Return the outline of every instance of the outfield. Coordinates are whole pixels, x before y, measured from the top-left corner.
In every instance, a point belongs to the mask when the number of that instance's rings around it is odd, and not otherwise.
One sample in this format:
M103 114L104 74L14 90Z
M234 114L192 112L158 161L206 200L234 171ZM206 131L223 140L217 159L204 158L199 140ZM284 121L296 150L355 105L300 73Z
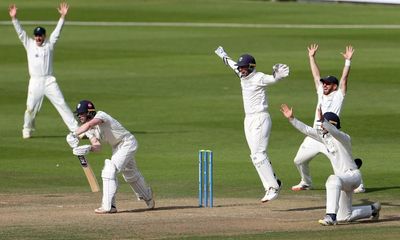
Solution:
M55 75L66 99L72 108L81 99L91 99L98 109L108 112L134 133L139 142L137 164L156 194L160 209L153 212L134 211L145 206L131 199L130 190L121 178L118 198L125 213L103 218L94 215L92 211L100 202L100 194L90 194L83 172L64 140L68 130L51 104L46 99L37 118L37 130L34 138L22 141L21 132L28 77L25 52L11 25L5 1L0 3L1 54L0 65L0 127L0 208L3 213L0 219L0 239L76 239L183 238L214 238L291 239L329 239L341 234L340 239L361 239L378 237L398 239L400 221L399 146L400 138L396 127L400 114L398 101L399 95L400 33L399 6L338 4L272 3L261 1L195 0L145 1L116 0L82 1L72 0L70 11L55 52ZM317 58L322 75L340 75L343 64L341 52L348 43L356 48L350 75L348 94L342 114L342 128L353 137L353 155L364 160L362 171L367 192L353 197L355 205L380 200L383 206L381 222L322 228L315 221L324 214L324 183L332 168L325 157L319 156L310 164L316 191L294 193L289 188L300 180L292 160L303 138L281 115L278 108L282 102L293 106L298 118L308 123L312 122L316 98L308 63L306 45L315 42L321 46ZM280 200L261 206L258 201L263 195L262 187L250 159L243 131L243 109L239 81L213 52L221 44L234 59L246 52L255 55L259 71L270 72L273 64L280 62L288 64L292 70L289 78L269 88L269 108L273 121L269 152L274 169L284 184ZM219 207L209 210L197 209L197 150L206 148L214 151L214 202ZM19 19L29 34L34 27L24 21L54 21L58 20L57 1L44 0L36 1L18 0ZM88 157L99 181L103 160L109 156L109 147ZM153 228L163 224L177 229L147 235L146 225L133 219L141 219ZM186 222L202 225L205 231L185 231L179 228L190 214L191 220ZM231 211L243 213L242 224L215 228L216 224L238 220L242 217ZM113 229L101 230L108 220L123 223ZM38 217L54 214L54 219L34 220L35 208L41 211ZM245 227L253 216L262 223L251 229ZM243 231L231 231L232 226L243 226ZM44 22L44 27L51 31L55 25ZM106 21L109 26L86 24ZM56 206L66 206L59 213ZM90 227L79 227L89 221ZM277 221L281 227L270 227Z

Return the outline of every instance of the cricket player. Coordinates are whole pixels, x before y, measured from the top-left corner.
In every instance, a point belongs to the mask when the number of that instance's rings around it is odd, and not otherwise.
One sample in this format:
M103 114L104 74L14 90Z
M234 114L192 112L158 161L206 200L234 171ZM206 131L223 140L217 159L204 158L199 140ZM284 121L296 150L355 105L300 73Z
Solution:
M266 87L271 85L281 80L289 75L289 67L284 64L277 64L273 67L273 71L272 75L265 74L261 72L256 72L256 61L251 55L247 54L242 55L237 62L233 61L224 50L221 46L214 51L223 61L226 65L230 67L240 79L245 114L244 125L245 136L251 153L250 157L257 171L266 193L260 202L267 202L277 198L281 187L281 183L276 177L267 154L267 150L272 122L268 110L268 102L266 92Z
M318 114L318 108L321 107L323 112L332 112L339 116L342 108L347 89L347 82L350 70L351 61L354 51L353 46L347 46L343 55L345 62L340 81L340 83L335 76L328 76L321 78L319 69L315 59L318 48L318 44L313 44L308 47L308 53L311 70L318 98L313 127L317 129L319 123ZM307 136L301 145L294 159L294 162L300 174L301 178L300 183L292 187L293 192L294 191L308 190L312 188L312 181L309 168L309 163L314 157L320 153L327 155L326 148L319 142L308 136ZM359 188L354 191L358 192L364 192L365 190L362 183Z
M339 130L340 128L340 119L334 112L327 112L322 115L322 111L319 109L319 118L322 126L317 129L306 125L294 117L293 110L285 104L281 104L281 112L297 130L319 142L325 147L327 155L333 168L334 174L329 176L326 182L326 216L318 222L323 226L334 225L338 222L349 222L364 218L372 218L372 220L378 220L381 207L379 202L369 205L352 207L352 200L353 190L357 188L361 181L361 174L353 158L352 153L351 139L349 135Z
M118 186L117 173L121 172L125 181L129 184L139 200L144 200L148 209L152 209L156 206L151 188L146 183L142 175L136 165L135 156L138 146L138 144L134 136L128 131L116 120L108 114L102 111L96 112L94 104L90 101L86 100L81 100L76 108L76 114L79 120L82 125L74 132L68 134L66 140L73 150L73 154L77 156L86 155L90 152L97 152L101 150L101 142L109 143L112 147L112 155L110 159L106 159L104 165L102 172L103 189L102 204L100 208L95 209L95 213L100 214L116 213L117 211L115 198ZM79 142L78 135L85 134L90 141L91 145L86 145L78 146Z
M27 34L22 28L17 18L17 8L15 4L9 5L9 14L17 34L25 49L27 54L29 73L30 77L26 105L27 107L24 116L24 123L22 133L24 139L30 138L32 133L35 129L35 118L41 107L44 96L46 96L54 106L59 113L70 131L76 131L78 124L72 112L66 102L53 74L53 57L55 45L60 35L69 7L67 3L60 3L58 10L60 14L60 18L55 29L51 34L49 39L46 38L46 32L45 28L38 26L33 30L34 38L29 38Z

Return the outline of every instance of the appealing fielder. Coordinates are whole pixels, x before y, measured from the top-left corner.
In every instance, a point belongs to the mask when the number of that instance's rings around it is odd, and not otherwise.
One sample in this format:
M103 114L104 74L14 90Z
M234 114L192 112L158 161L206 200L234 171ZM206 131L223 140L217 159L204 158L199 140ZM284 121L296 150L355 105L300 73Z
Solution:
M319 118L321 123L321 127L317 129L306 125L294 117L293 110L285 104L281 104L281 111L284 115L294 127L304 134L314 139L324 145L328 157L333 168L334 174L329 176L326 182L326 216L318 222L322 225L335 225L339 222L349 222L364 218L371 218L378 221L381 204L377 202L371 205L352 207L352 198L353 190L357 188L361 181L361 174L352 156L351 139L349 135L339 130L340 128L340 119L335 113L327 112L322 115L322 111L319 109Z
M289 75L289 66L282 64L277 64L273 66L273 71L272 75L268 75L261 72L256 72L256 61L251 55L245 54L241 56L237 62L233 61L227 54L221 46L214 51L223 61L226 65L233 69L236 75L240 78L245 115L244 124L244 129L246 138L251 154L250 156L261 180L264 188L266 192L261 201L266 202L277 198L281 187L281 183L276 177L267 154L268 143L272 124L270 116L268 112L268 102L265 88L275 83Z
M92 102L87 100L83 100L76 106L76 114L82 124L75 132L68 134L66 140L73 150L73 154L77 156L86 155L91 151L96 152L101 151L101 142L106 142L112 146L112 154L111 159L106 159L102 172L103 190L102 204L100 208L95 209L95 213L99 214L116 213L117 211L115 198L118 186L117 173L121 172L125 181L129 184L139 200L144 200L149 210L156 207L151 188L146 183L142 175L136 165L135 156L138 146L137 142L134 136L122 126L119 122L103 111L96 112L95 108ZM91 144L87 145L78 146L79 142L78 136L83 133L87 136Z
M323 112L332 112L339 116L341 111L344 99L347 89L347 82L350 70L351 61L354 51L353 46L347 46L344 53L342 54L345 60L345 64L343 69L341 78L339 83L336 77L332 76L321 78L319 69L315 59L315 55L318 49L318 44L313 44L308 47L308 53L311 70L317 92L318 99L313 126L317 128L320 123L318 121L318 109L320 106ZM327 155L328 154L323 144L308 136L307 136L301 145L294 159L294 162L300 174L301 178L300 183L292 187L292 191L308 190L312 188L312 181L310 173L309 164L314 157L320 153ZM360 188L357 189L356 192L363 192L364 190L363 184L360 184Z
M58 111L70 131L75 131L78 126L77 122L72 112L65 101L60 89L53 74L53 55L55 45L60 35L69 7L67 3L60 3L58 10L60 14L60 18L55 29L51 34L48 40L46 38L46 30L42 27L37 26L34 30L34 39L28 37L27 33L22 28L17 18L17 9L15 4L10 5L9 12L13 24L18 36L26 50L30 77L26 105L27 107L24 116L24 123L22 133L24 139L30 138L32 133L35 129L35 118L41 107L44 95L46 96Z

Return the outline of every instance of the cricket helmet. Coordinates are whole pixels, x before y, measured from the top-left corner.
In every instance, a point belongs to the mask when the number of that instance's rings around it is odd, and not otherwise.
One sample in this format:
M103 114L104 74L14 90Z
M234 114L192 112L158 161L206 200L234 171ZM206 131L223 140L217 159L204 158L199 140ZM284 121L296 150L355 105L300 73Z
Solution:
M244 54L240 56L236 64L237 67L243 67L254 68L256 65L256 61L254 57L248 54Z
M331 112L327 112L323 114L324 119L325 119L335 126L338 130L339 129L341 128L340 124L340 120L338 116L338 115L334 114L336 113Z
M46 31L45 28L44 28L40 26L39 26L35 28L33 32L33 35L36 36L41 36L46 35Z
M76 111L74 112L78 117L80 114L87 113L87 115L93 118L96 114L95 106L94 105L91 101L87 100L81 100L76 107Z

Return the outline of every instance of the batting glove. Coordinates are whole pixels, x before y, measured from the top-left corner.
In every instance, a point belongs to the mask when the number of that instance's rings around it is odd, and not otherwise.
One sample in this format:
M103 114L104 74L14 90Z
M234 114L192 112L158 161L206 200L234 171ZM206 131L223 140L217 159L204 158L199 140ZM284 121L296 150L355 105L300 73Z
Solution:
M73 154L77 156L81 156L86 155L89 153L91 149L91 145L84 145L77 147L73 148Z
M75 148L77 147L79 143L79 139L78 138L75 134L71 132L72 133L70 133L66 136L66 140L68 144L69 144L71 148Z
M273 67L273 75L276 80L279 80L288 76L289 74L289 67L287 65L283 64L275 64Z

